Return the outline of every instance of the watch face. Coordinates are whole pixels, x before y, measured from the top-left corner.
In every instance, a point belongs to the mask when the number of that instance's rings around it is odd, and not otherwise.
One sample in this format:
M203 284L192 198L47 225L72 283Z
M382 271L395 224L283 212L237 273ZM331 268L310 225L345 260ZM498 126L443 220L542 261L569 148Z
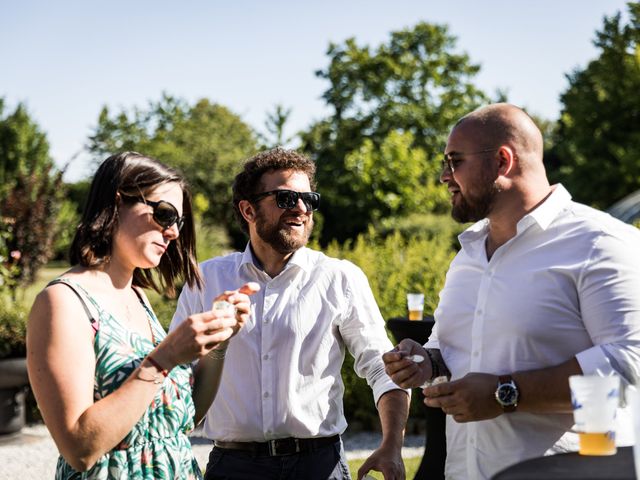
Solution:
M507 383L505 384L501 384L498 388L496 396L498 400L503 406L507 406L516 405L518 398L518 392L515 386L511 383Z

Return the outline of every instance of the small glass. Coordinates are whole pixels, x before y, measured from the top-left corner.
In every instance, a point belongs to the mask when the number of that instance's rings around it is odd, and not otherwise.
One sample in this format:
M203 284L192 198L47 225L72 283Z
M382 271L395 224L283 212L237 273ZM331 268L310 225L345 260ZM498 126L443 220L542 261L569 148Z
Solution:
M409 320L423 320L424 298L424 294L420 293L407 293L407 300L408 312Z

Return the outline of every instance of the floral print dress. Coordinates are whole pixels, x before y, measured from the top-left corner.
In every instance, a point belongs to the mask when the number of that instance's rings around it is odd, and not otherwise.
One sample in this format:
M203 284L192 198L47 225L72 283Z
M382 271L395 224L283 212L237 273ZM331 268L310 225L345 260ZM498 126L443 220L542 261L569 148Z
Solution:
M192 398L192 371L190 366L182 365L174 368L165 379L145 413L119 445L104 455L87 472L77 472L60 456L57 463L55 480L87 479L116 480L202 479L201 471L193 454L187 434L193 430L195 409ZM67 278L58 278L49 284L63 283L71 287L82 300L95 332L94 349L96 360L94 390L94 398L96 402L118 389L144 359L166 335L155 315L141 300L148 316L154 342L128 329L95 301L81 286ZM90 312L97 312L97 318Z

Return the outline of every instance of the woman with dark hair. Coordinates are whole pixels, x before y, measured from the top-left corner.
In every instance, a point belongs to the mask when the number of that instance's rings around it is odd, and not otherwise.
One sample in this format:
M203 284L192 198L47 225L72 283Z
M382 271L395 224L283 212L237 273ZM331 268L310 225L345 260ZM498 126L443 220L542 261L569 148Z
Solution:
M248 295L257 291L254 284L247 284L236 290L223 292L217 297L212 310L191 316L167 336L156 318L142 289L150 287L159 292L175 293L176 281L182 279L190 286L201 286L201 280L195 256L194 226L190 198L185 181L176 171L154 160L132 151L110 157L103 162L93 179L86 208L71 247L72 268L45 288L37 297L30 315L27 336L27 353L30 382L43 417L61 454L56 471L56 479L118 479L201 478L201 472L193 456L187 435L203 417L217 392L227 343L250 315ZM199 360L193 370L189 362Z

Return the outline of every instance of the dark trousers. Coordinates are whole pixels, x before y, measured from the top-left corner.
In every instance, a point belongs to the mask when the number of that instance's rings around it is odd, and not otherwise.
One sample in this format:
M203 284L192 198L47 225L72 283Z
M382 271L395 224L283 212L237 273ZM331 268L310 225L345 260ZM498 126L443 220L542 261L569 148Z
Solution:
M250 452L214 447L210 454L205 474L205 480L351 480L341 440L313 451L289 455L275 456L257 456Z

